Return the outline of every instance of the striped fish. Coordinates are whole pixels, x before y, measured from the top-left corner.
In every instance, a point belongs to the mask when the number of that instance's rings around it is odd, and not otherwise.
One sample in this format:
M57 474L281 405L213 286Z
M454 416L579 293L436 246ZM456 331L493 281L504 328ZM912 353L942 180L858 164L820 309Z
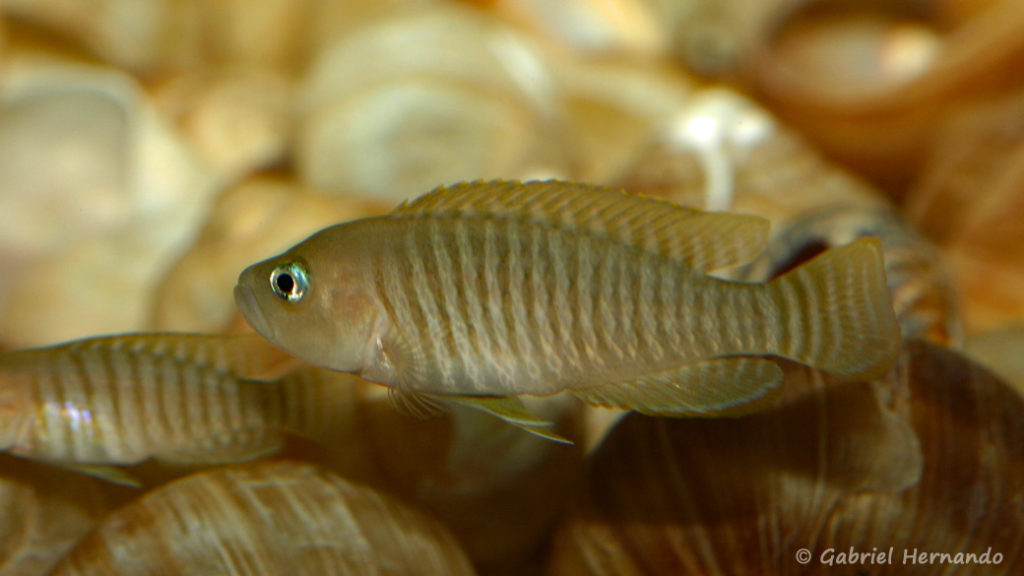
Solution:
M257 335L239 336L160 333L96 337L44 348L11 351L0 354L0 448L14 454L73 467L134 464L152 457L173 464L208 464L245 460L279 449L283 442L283 429L300 433L322 426L326 418L324 397L318 397L317 381L303 371L293 372L296 361L277 350Z
M708 275L710 271L749 262L767 246L768 222L756 216L704 212L597 187L555 181L524 183L493 181L441 187L385 216L328 227L281 255L243 270L236 288L236 300L249 323L274 344L314 364L348 372L404 392L491 403L498 413L511 406L500 399L522 395L550 395L567 389L587 402L663 415L737 414L754 409L777 389L783 375L773 357L788 358L825 371L854 376L878 375L890 365L901 340L886 285L879 243L868 238L832 250L768 285L731 282Z

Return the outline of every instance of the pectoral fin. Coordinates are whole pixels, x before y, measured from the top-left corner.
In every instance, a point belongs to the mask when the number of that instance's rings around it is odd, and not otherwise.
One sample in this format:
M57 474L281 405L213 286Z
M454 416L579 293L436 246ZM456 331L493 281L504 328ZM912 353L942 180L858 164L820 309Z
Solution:
M728 357L688 364L675 369L650 375L634 381L572 391L583 401L593 405L620 408L660 416L737 416L753 412L772 401L780 390L779 386L784 374L774 361L762 358Z
M554 432L552 422L543 420L530 413L519 399L515 397L491 396L437 396L438 399L470 407L488 413L528 432L546 439L561 443L572 444L570 440Z

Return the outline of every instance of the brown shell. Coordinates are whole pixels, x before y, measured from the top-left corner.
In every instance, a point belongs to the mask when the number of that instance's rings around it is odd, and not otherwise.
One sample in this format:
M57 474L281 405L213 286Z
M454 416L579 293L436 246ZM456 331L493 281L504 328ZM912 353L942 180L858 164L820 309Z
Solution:
M151 492L107 517L95 532L81 542L52 573L56 576L79 574L287 574L298 575L351 574L474 574L470 563L450 533L433 519L385 494L345 480L309 464L281 461L218 469L179 480Z
M760 95L784 120L807 133L822 150L889 184L890 191L899 194L916 168L932 136L935 122L965 102L1022 84L1024 65L1024 38L1018 30L1024 14L1024 4L1014 0L990 2L964 20L945 15L940 2L877 2L866 5L848 2L815 2L791 13L761 40L758 50L746 67L746 74Z
M971 331L985 331L1020 321L1024 316L1024 229L1020 217L1024 207L1024 93L1019 91L978 105L952 117L943 124L918 181L910 193L907 208L909 218L944 248L964 300L965 322Z
M708 421L655 419L632 415L623 420L594 455L589 474L589 494L562 528L548 574L823 574L827 573L934 574L937 566L904 565L903 550L935 552L1000 554L1000 563L957 567L959 574L1014 573L1024 567L1024 443L1024 401L1005 384L951 350L912 340L903 354L903 376L884 383L817 384L807 393L771 411L741 419ZM850 550L894 549L893 563L831 567L821 561L826 550ZM919 481L898 441L899 422L910 423L920 445ZM787 384L814 382L815 375L802 370L789 373ZM798 563L795 556L802 547L811 553L809 565ZM871 399L874 388L883 401L881 413Z
M0 576L32 576L48 574L51 568L110 511L137 495L136 490L113 485L93 478L0 453L0 533Z

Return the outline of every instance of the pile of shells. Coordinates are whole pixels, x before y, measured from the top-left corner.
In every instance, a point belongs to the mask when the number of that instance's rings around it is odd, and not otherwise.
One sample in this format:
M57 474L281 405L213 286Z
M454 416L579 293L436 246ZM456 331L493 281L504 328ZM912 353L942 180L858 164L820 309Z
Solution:
M433 0L339 1L0 0L0 576L91 573L502 574L1012 574L1024 569L1024 370L1024 225L1024 0L851 2L843 0L702 1L694 0ZM396 411L385 389L355 378L261 355L269 384L253 393L251 366L230 358L254 340L231 294L240 270L334 223L378 215L439 185L482 178L559 178L612 186L698 208L759 214L772 222L771 237L757 261L713 273L738 281L765 282L826 250L868 235L881 239L889 288L905 343L895 369L874 381L848 381L787 362L780 401L757 413L733 419L664 419L586 407L561 396L535 405L573 445L553 444L465 406L428 420ZM46 377L27 376L18 350L113 333L203 332L192 349L175 340L94 340L32 365ZM79 456L106 442L122 448L143 437L154 444L133 458L78 460L41 449L60 445ZM179 397L160 370L191 353L205 354L214 371L183 376ZM107 387L119 400L101 401L91 379L102 372L120 383ZM116 354L133 354L144 375L115 370ZM191 393L203 398L205 412L189 412ZM81 425L56 428L73 411ZM222 435L193 438L208 426ZM940 555L972 555L960 564Z

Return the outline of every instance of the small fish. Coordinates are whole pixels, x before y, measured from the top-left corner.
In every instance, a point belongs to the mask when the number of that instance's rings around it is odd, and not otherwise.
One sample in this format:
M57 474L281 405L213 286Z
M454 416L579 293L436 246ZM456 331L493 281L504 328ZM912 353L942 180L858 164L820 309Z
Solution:
M500 399L522 395L549 395L567 390L589 403L663 415L725 415L749 412L776 390L783 374L772 357L784 357L830 372L856 377L881 373L891 364L900 342L877 239L862 239L829 252L771 283L753 284L725 281L708 272L752 261L767 246L768 222L756 216L705 212L599 187L554 181L525 183L493 181L442 187L384 216L341 224L322 230L283 254L246 268L235 290L236 301L248 322L272 343L313 364L352 373L407 394L450 399L501 415L518 425L537 425L520 406Z
M283 429L300 433L323 424L326 403L313 381L295 367L298 361L278 351L257 335L241 336L160 333L96 337L43 348L0 352L0 450L124 482L109 465L131 465L152 457L170 464L209 464L247 460L279 449L283 442Z

